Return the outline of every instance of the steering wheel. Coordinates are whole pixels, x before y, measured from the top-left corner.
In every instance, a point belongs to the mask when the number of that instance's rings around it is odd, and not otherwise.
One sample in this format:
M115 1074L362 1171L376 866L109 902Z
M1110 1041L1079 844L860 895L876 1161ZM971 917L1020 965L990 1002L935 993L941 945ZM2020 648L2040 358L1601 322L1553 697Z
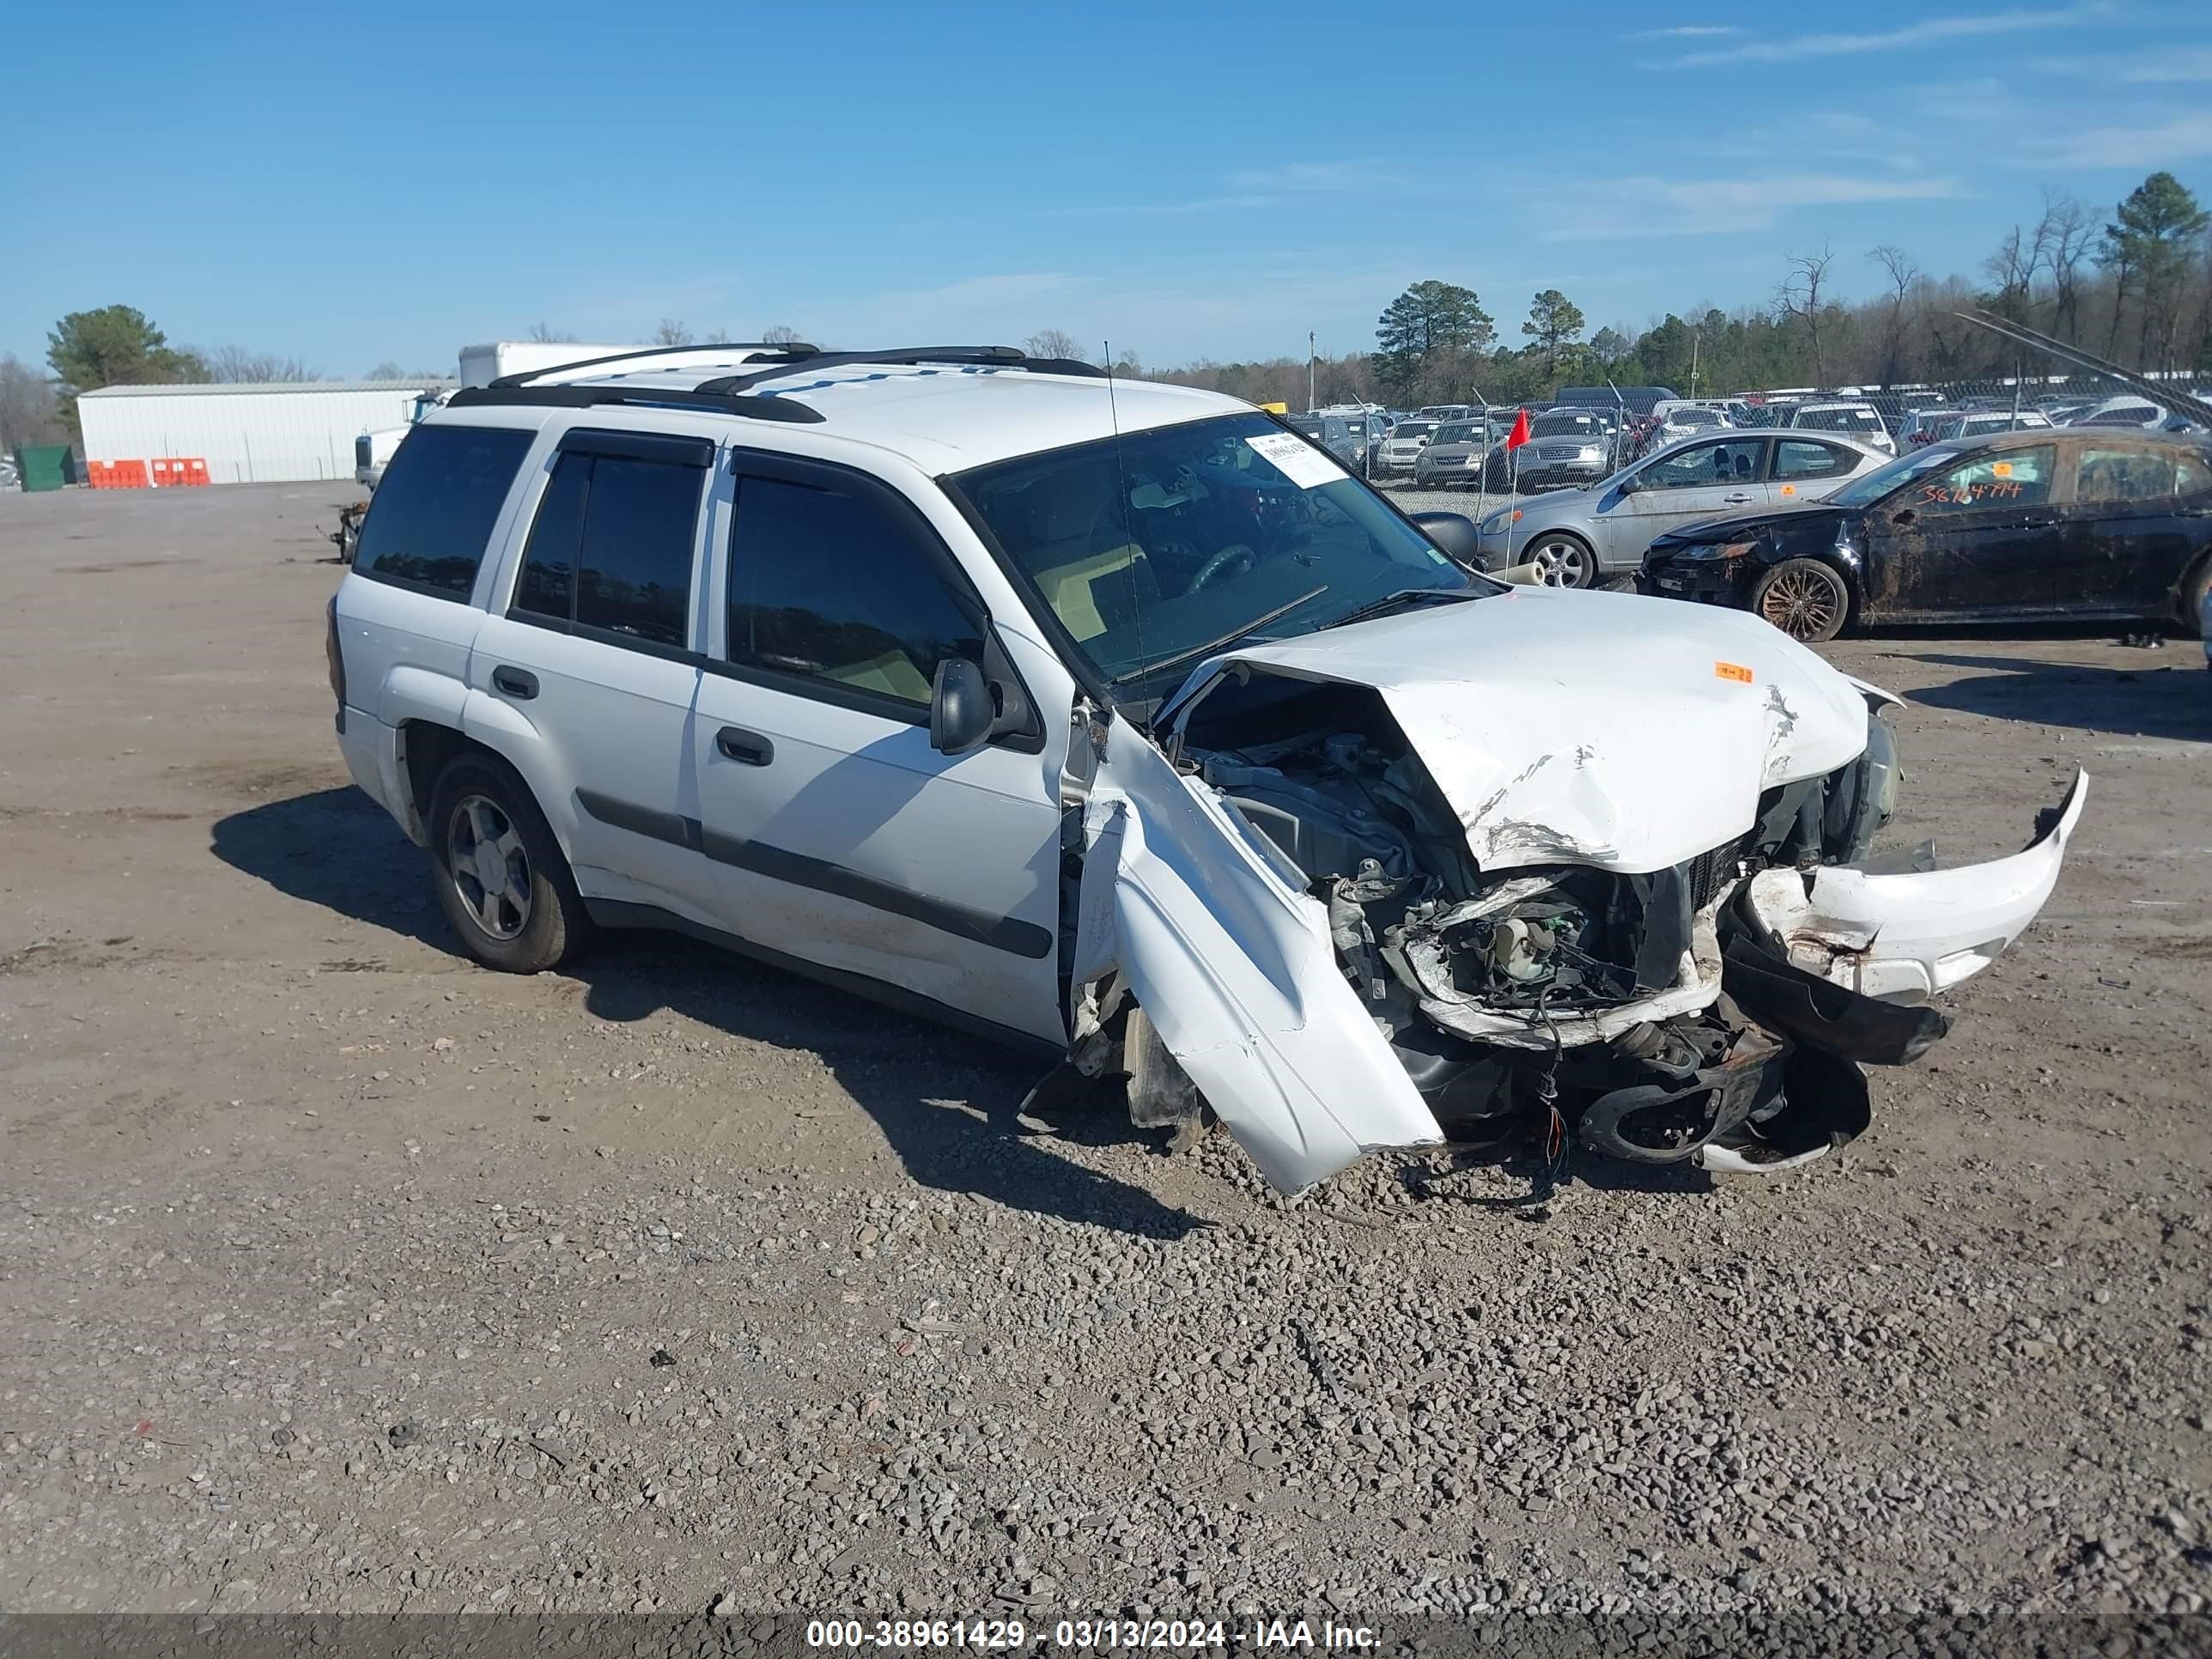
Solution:
M1184 589L1186 595L1196 593L1205 588L1230 567L1241 562L1246 569L1256 562L1257 555L1249 544L1238 543L1224 546L1206 560Z

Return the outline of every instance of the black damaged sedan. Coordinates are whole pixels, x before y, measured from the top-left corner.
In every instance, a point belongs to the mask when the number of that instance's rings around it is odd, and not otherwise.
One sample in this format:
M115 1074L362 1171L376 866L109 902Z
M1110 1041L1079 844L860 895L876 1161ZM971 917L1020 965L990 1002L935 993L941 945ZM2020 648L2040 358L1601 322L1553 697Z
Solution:
M1818 504L1784 504L1683 526L1655 539L1638 579L1644 593L1752 609L1799 641L1828 641L1848 624L2173 618L2193 629L2212 575L2212 437L2096 428L2026 430L1930 445L1856 478Z

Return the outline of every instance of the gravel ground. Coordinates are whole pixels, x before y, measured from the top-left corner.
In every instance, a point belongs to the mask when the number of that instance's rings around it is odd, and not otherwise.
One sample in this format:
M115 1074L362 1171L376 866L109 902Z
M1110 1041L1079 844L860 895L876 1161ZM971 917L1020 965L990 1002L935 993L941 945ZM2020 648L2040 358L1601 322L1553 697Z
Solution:
M482 973L455 954L414 848L353 790L334 754L320 644L331 489L308 486L0 500L0 1609L1022 1613L1301 1612L1381 1619L1513 1607L1666 1613L1909 1608L2191 1613L2212 1598L2212 1275L2203 1106L2212 912L2212 691L2191 641L2147 653L2098 638L1885 637L1833 647L1839 664L1906 694L1905 840L1937 832L1953 860L2012 851L2080 763L2097 779L2065 878L2039 926L1954 1003L1960 1029L1923 1064L1876 1076L1876 1124L1844 1157L1765 1184L1581 1164L1548 1206L1529 1208L1530 1167L1450 1153L1376 1158L1298 1203L1271 1197L1225 1138L1174 1157L1094 1101L1071 1103L1048 1136L1012 1122L1031 1073L988 1048L687 943L645 935L533 980Z

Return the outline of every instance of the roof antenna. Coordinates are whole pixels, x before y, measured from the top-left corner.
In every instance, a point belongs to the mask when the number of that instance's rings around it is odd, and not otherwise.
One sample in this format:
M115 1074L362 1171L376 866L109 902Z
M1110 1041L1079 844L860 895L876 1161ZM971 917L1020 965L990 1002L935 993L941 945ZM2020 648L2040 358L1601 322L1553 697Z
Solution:
M1102 341L1102 361L1105 367L1117 483L1116 520L1126 544L1133 544L1133 534L1127 520L1130 501L1118 416L1118 404L1109 339ZM1150 660L1144 644L1142 625L1142 603L1133 556L1127 566L1132 623L1137 645L1137 662Z

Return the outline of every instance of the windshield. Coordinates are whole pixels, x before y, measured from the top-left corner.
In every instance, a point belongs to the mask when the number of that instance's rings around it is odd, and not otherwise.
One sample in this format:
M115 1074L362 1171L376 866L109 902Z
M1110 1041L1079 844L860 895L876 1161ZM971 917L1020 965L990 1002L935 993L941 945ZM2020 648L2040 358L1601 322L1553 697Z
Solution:
M1715 411L1700 408L1685 408L1672 411L1667 417L1668 423L1687 428L1698 428L1720 425L1723 418Z
M1827 496L1826 504L1854 508L1866 507L1881 499L1899 485L1954 460L1958 452L1951 447L1937 446L1917 450L1859 476Z
M1443 423L1436 429L1432 442L1437 444L1470 443L1483 441L1486 428L1482 422L1466 422Z
M1592 415L1555 413L1538 416L1532 423L1531 434L1538 437L1571 435L1601 436L1604 430L1601 422Z
M1436 429L1437 422L1415 420L1402 422L1394 428L1391 434L1394 439L1414 438L1427 434Z
M1153 429L1024 457L960 474L956 483L1008 556L1106 678L1115 684L1164 691L1187 674L1191 657L1228 647L1256 629L1271 639L1313 632L1382 597L1405 589L1483 590L1375 492L1325 455L1261 415L1239 415Z

